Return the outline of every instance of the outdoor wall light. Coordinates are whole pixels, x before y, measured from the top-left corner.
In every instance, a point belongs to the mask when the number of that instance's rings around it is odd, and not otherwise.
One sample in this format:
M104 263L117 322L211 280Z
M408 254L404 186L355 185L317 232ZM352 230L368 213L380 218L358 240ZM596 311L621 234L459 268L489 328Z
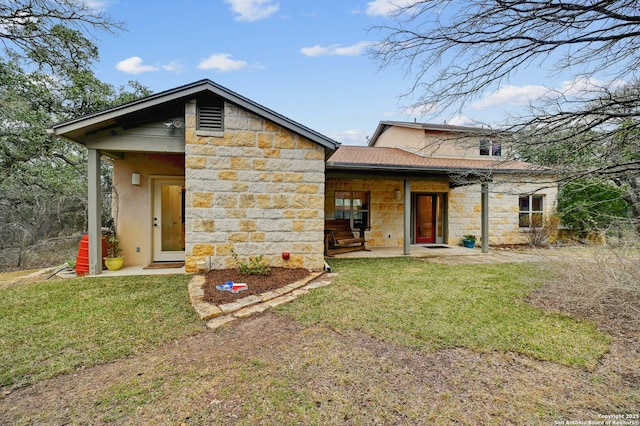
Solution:
M397 199L397 201L401 200L401 190L398 189L394 191L394 197L396 201Z
M132 173L131 177L131 181L132 185L140 185L140 179L141 177L139 173Z

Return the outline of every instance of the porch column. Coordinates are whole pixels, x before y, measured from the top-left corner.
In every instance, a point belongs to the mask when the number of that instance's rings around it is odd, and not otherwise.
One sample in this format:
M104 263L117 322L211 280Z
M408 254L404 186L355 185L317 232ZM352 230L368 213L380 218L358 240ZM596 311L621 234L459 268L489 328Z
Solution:
M88 225L89 247L89 275L96 275L101 274L102 270L101 249L102 251L101 238L101 154L99 150L93 149L88 149Z
M481 249L482 253L488 253L489 249L489 199L488 182L482 182L481 187Z
M403 255L410 255L411 231L411 182L405 179L404 184L404 233L403 240L404 248Z

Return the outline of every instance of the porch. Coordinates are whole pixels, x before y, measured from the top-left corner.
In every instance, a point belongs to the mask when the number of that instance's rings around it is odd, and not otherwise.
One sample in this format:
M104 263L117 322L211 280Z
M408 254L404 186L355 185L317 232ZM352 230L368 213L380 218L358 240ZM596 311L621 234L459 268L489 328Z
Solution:
M483 254L480 248L469 249L461 246L444 244L410 244L410 255L404 255L404 247L374 247L363 250L337 254L331 257L336 258L373 258L396 257L410 256L411 257L425 257L466 256L479 256Z

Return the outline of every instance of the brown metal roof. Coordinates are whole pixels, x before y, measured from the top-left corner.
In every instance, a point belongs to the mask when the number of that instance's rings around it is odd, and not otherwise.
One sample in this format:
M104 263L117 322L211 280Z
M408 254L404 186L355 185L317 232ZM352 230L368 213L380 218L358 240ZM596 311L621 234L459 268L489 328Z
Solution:
M476 171L529 172L536 171L542 173L545 169L530 163L518 161L507 161L503 159L468 159L433 157L424 157L399 148L374 147L346 146L342 145L327 161L327 168L337 169L394 170L439 171L443 172Z

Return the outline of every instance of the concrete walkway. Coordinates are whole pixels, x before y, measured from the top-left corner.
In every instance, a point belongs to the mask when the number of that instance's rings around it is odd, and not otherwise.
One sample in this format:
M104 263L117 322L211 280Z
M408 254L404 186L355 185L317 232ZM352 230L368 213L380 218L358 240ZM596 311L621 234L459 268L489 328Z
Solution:
M561 257L560 250L552 248L546 249L534 248L502 249L490 248L489 253L483 253L479 247L471 249L460 246L437 244L418 244L410 246L410 252L408 256L439 263L456 264L475 264L521 262L528 262ZM371 248L370 250L345 253L335 255L334 258L373 258L396 257L405 257L402 248Z

